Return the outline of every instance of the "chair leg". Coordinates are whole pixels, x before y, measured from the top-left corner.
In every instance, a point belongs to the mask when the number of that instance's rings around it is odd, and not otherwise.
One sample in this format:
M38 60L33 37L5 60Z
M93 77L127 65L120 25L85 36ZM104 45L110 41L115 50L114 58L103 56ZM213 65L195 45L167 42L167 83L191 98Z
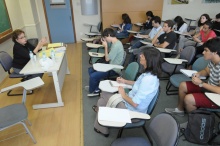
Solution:
M24 122L23 121L21 122L24 127L26 131L30 136L33 141L34 145L35 144L37 143L35 139L29 130Z
M26 120L30 127L31 126L32 126L31 122L27 119Z
M121 128L118 133L117 138L121 138L122 133L124 128Z
M19 96L24 94L22 93L23 94L18 93L20 94L11 94L12 90L9 90L7 94L7 96ZM33 89L32 91L27 93L27 95L30 95L34 93Z

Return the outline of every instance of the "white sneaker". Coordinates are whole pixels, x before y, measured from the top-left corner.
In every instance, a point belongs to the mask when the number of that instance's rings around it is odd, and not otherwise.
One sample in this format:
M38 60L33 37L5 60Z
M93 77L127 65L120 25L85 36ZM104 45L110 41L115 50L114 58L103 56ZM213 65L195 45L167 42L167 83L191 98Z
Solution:
M89 86L85 86L84 89L89 92Z
M177 108L165 108L165 112L172 114L179 115L180 116L184 116L184 111L181 111Z

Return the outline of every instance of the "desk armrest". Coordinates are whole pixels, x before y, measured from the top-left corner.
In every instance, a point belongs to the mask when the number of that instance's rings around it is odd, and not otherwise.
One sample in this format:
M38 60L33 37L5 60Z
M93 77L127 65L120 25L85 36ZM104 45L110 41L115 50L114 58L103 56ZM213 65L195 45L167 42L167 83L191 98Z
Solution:
M37 77L32 79L16 84L11 86L1 89L1 92L3 92L11 90L15 88L22 87L27 90L32 90L39 87L44 85L44 83L40 77Z
M147 120L151 118L150 117L148 114L141 113L139 112L129 111L131 119L143 119Z

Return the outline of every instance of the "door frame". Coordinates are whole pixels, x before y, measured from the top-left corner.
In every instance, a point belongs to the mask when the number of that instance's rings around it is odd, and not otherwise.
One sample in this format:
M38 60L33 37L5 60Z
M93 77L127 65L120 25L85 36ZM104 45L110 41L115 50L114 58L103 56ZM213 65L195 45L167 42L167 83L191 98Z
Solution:
M50 31L49 26L48 19L46 11L46 7L44 1L46 0L42 0L43 7L44 11L44 15L46 20L46 24L49 37L50 42L52 42ZM74 33L73 31L74 35L74 42L76 42L76 38L75 27L74 16L73 9L73 5L72 0L68 0L70 1L70 5L72 17L72 25L73 29Z

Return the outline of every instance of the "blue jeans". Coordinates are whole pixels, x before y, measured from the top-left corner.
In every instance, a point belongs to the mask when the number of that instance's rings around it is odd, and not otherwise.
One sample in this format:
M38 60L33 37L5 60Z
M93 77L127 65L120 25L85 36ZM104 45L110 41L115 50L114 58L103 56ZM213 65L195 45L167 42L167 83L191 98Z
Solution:
M89 77L90 75L89 84L89 92L92 93L96 90L99 90L98 85L99 87L99 82L104 79L108 77L118 75L115 71L111 70L107 72L99 72L93 69L93 67L91 67L88 69Z

